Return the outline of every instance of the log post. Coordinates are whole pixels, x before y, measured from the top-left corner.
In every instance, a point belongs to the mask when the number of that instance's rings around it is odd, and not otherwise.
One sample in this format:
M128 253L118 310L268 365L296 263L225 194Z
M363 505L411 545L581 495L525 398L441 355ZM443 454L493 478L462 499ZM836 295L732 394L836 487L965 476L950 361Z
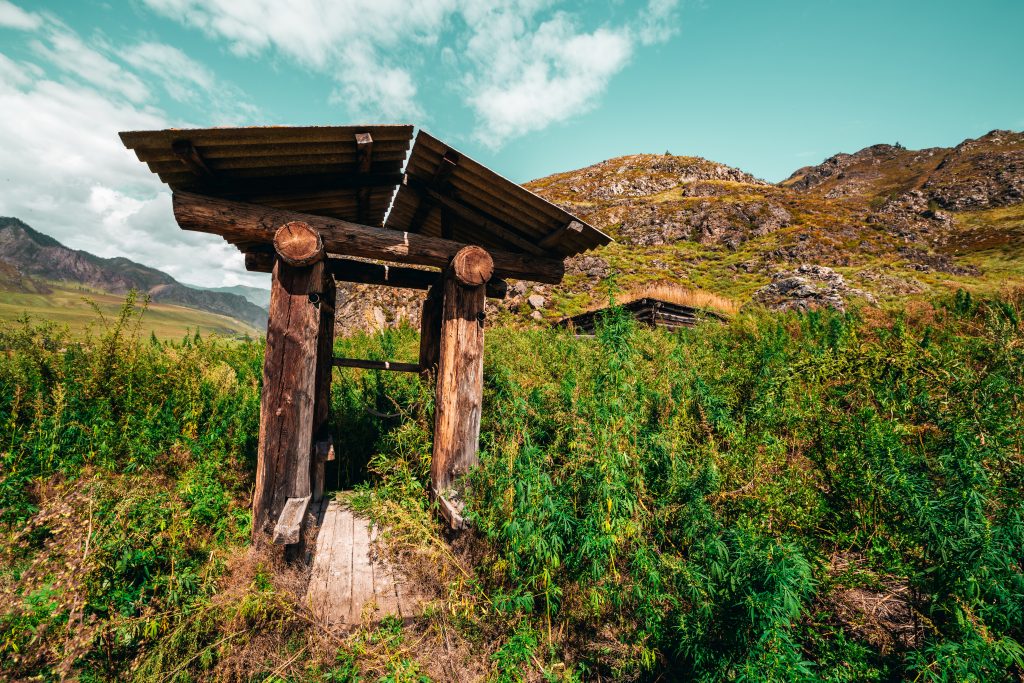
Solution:
M442 320L443 296L443 281L430 286L423 302L421 312L421 329L419 353L419 364L424 378L429 377L436 370L440 354L440 340Z
M441 511L454 529L464 526L461 516L463 497L457 485L460 478L476 463L482 405L485 285L493 273L493 260L483 248L470 246L457 252L444 276L439 358L436 390L434 443L431 465L432 493L438 501Z
M313 444L314 406L317 387L317 369L318 347L322 318L318 295L310 295L323 289L323 261L295 267L279 253L273 271L261 400L259 446L253 506L253 538L270 535L278 545L298 543L302 520L312 492L310 479ZM289 239L293 234L303 236L308 247L308 234L291 226L282 226L276 233L289 259L307 252L297 248L302 240Z
M330 409L330 393L333 363L333 349L335 322L335 309L336 287L333 277L326 275L321 288L319 311L320 315L317 347L315 401L313 430L315 445L311 463L312 499L315 503L322 499L325 486L325 462L330 457L332 447L329 427Z

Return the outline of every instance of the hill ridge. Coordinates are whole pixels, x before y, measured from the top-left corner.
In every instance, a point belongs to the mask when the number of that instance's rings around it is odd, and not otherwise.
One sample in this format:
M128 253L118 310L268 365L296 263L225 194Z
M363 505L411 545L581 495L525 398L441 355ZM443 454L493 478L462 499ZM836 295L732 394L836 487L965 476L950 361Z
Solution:
M0 261L16 269L20 276L37 284L41 280L69 282L96 288L113 294L122 294L134 289L150 295L155 302L173 304L230 317L257 329L265 328L266 311L238 294L202 290L181 283L167 273L123 257L104 258L83 250L73 249L15 217L0 217Z

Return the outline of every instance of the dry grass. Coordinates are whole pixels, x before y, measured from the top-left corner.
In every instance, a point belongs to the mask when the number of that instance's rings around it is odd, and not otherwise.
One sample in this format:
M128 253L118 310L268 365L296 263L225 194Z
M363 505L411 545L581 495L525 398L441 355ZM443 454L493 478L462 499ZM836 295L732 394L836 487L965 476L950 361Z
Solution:
M729 316L736 315L739 311L739 304L730 298L705 290L689 288L674 284L655 284L629 290L622 295L620 303L626 303L644 298L656 299L679 305L708 310Z

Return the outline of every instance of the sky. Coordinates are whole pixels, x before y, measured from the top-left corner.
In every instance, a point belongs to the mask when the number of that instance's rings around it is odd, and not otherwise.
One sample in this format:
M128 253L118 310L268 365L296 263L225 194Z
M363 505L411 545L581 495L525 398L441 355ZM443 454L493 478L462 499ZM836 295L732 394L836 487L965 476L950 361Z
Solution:
M0 0L0 215L15 216L72 247L108 257L124 256L167 272L184 282L208 286L246 284L268 287L267 275L246 273L239 253L217 237L181 231L172 220L169 191L116 138L120 130L227 125L342 125L364 123L412 123L518 183L618 156L644 152L704 156L776 182L803 166L883 141L915 148L952 145L996 128L1024 129L1024 0L432 0Z

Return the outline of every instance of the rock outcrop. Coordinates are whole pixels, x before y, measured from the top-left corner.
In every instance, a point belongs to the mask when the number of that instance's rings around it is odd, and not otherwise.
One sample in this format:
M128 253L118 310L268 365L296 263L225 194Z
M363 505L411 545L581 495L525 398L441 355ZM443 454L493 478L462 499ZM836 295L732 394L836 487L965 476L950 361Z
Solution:
M831 308L842 311L846 309L847 303L854 298L861 298L871 303L876 303L875 297L868 292L849 286L843 276L830 268L818 265L805 264L792 271L778 272L772 276L772 281L755 292L753 299L772 310L807 310L817 308Z

